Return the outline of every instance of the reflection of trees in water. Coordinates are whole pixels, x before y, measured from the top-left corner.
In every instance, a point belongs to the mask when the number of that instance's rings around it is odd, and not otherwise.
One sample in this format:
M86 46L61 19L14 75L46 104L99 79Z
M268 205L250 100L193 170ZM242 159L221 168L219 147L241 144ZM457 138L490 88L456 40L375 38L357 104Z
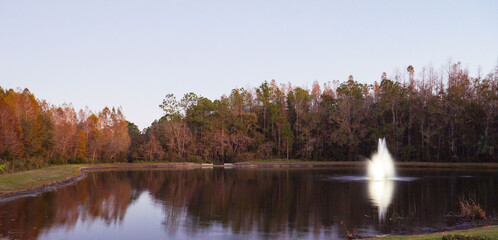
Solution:
M366 193L354 192L350 185L359 183L343 183L319 181L311 174L304 174L302 169L299 174L293 174L293 170L245 170L227 171L219 171L215 169L211 172L199 170L197 174L187 174L180 172L173 172L167 175L164 183L159 191L152 193L154 197L164 202L166 210L165 226L176 226L182 213L173 211L185 208L187 212L185 225L191 233L216 225L231 229L235 233L251 232L255 229L260 232L273 233L285 233L292 234L311 231L318 235L324 228L328 228L342 220L349 222L357 221L349 216L372 211L363 202L364 198L358 196ZM179 208L169 208L175 205Z
M73 185L61 188L54 192L49 192L33 197L25 197L0 205L1 213L0 220L2 224L0 227L0 236L9 236L15 239L33 239L37 238L44 228L49 228L60 227L68 229L74 227L79 218L83 222L91 222L97 219L101 219L107 224L116 224L123 220L127 208L130 202L131 186L126 176L123 176L117 172L109 172L109 174L103 175L99 175L89 174L88 178Z
M129 204L132 190L127 175L110 172L108 173L113 176L108 178L104 178L98 175L90 175L86 182L91 191L84 191L87 196L84 202L85 207L81 215L83 222L89 217L92 221L95 218L100 218L104 220L106 224L115 224L121 222L124 217Z
M404 186L396 189L393 206L390 210L390 215L400 216L404 219L397 219L412 224L424 224L428 226L433 226L457 223L458 218L443 218L439 217L450 213L459 214L460 212L459 199L471 196L475 196L478 201L484 209L486 209L488 215L497 216L498 202L498 188L496 187L497 177L491 173L481 173L486 179L480 179L476 177L464 177L468 172L417 171L419 175L425 175L430 177L415 181L411 184L400 182L396 184Z
M37 238L42 230L56 227L69 229L75 226L78 220L86 223L101 219L106 225L119 224L123 221L128 206L139 198L141 193L148 192L155 203L161 205L165 214L163 224L169 233L174 234L182 226L186 228L189 234L196 234L214 227L222 227L234 233L244 233L256 231L271 234L275 233L293 236L301 234L312 234L316 236L328 229L323 235L334 234L344 235L340 221L345 222L350 229L356 226L371 226L383 232L389 232L397 225L417 222L427 224L445 221L441 216L458 208L457 202L459 195L475 192L484 209L497 209L497 194L493 177L488 181L480 181L474 178L463 179L457 178L421 181L413 184L399 182L386 218L395 215L404 218L403 223L386 220L388 224L376 224L376 208L370 204L366 185L362 182L319 181L315 170L266 170L242 169L224 170L216 168L212 170L199 169L191 170L143 171L110 171L103 173L90 173L87 178L75 184L33 197L25 197L0 205L0 236L27 239Z

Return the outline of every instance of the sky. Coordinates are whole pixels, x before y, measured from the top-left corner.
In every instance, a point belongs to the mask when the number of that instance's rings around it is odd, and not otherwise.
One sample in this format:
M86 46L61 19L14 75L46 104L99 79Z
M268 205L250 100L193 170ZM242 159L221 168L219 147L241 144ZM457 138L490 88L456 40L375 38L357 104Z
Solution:
M173 93L179 98L189 91L214 100L238 87L257 87L264 81L274 79L282 84L290 82L293 86L310 87L315 80L321 83L335 80L346 81L351 74L358 82L371 83L379 80L383 71L389 75L396 69L404 70L409 65L413 65L416 71L429 64L439 68L451 61L459 61L474 74L479 70L485 74L490 72L498 63L498 1L366 1L262 0L242 1L206 0L144 1L128 0L22 1L0 0L0 87L5 88L28 88L36 97L57 105L71 102L76 109L87 107L97 113L106 106L121 106L127 119L143 129L162 116L162 111L158 106L166 94Z

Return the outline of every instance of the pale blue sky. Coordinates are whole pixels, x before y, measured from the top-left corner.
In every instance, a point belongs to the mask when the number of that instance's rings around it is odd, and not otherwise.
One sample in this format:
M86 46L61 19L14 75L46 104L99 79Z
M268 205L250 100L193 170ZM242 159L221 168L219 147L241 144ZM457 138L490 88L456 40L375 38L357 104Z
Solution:
M173 93L179 97L191 91L212 99L217 98L236 87L256 87L265 80L275 79L279 82L290 82L294 85L309 87L315 79L322 83L333 80L345 81L351 73L359 82L370 83L379 79L382 72L391 73L397 67L402 70L412 63L416 71L430 63L439 68L450 60L460 61L474 73L480 68L487 74L498 62L498 1L268 1L129 1L125 0L107 1L22 1L0 0L0 85L4 88L29 88L38 98L45 99L54 104L71 103L77 108L88 107L93 110L99 110L106 106L122 106L126 117L143 129L163 114L158 107L166 93Z

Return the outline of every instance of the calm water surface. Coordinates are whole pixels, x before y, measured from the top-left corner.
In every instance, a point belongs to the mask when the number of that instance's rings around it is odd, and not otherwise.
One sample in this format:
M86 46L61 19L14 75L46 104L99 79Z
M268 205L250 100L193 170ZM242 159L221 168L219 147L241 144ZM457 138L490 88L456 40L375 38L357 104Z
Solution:
M497 216L498 202L498 172L432 171L401 171L399 175L405 177L402 181L392 181L386 184L364 180L362 171L351 169L213 169L114 171L92 172L84 179L76 183L34 196L28 196L0 203L0 237L19 239L234 239L286 239L290 238L319 239L339 239L347 237L343 223L350 229L357 229L361 236L395 233L410 233L453 226L461 221L451 215L459 212L458 198L475 196L488 215Z

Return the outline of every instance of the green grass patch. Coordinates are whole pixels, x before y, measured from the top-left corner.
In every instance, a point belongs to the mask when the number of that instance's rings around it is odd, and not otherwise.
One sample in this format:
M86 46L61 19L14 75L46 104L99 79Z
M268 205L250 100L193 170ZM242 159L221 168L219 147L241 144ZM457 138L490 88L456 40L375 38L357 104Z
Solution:
M0 175L0 192L10 192L23 190L38 187L58 181L79 175L79 168L84 165L61 165L26 171Z
M430 234L412 235L406 236L391 236L383 237L371 238L369 239L384 240L400 240L404 239L417 240L427 240L458 239L498 239L498 224L493 226L487 226L476 228L464 230L460 230L447 232L434 233Z

